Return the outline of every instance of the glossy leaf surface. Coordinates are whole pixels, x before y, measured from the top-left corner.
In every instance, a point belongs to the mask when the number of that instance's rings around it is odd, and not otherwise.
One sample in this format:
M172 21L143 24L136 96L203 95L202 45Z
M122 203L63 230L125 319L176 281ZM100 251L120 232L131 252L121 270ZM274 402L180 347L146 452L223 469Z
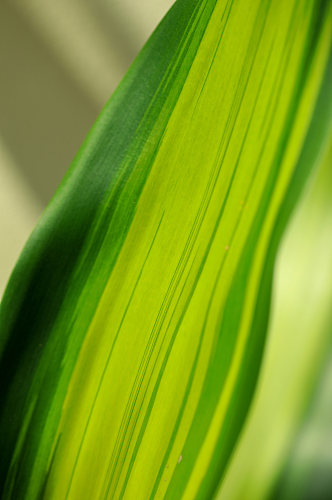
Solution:
M2 443L1 474L4 498L143 498L212 498L235 443L252 397L266 333L273 263L280 236L303 183L324 140L329 114L325 104L329 90L326 73L331 47L331 4L321 1L179 0L163 21L100 116L22 254L7 289L1 312Z

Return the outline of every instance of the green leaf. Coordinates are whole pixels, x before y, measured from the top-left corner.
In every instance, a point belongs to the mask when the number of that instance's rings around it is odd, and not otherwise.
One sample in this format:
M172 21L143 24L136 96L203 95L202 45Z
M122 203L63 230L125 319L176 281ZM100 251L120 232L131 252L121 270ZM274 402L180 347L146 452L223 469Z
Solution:
M332 236L331 232L332 216L332 200L331 196L332 184L331 166L332 158L332 136L329 147L312 190L307 209L306 217L312 238L311 242L314 252L314 256L311 266L315 271L307 287L307 294L312 296L314 306L305 316L307 323L306 327L310 336L302 347L305 357L310 361L307 377L309 381L298 388L299 395L306 387L304 415L300 415L299 424L287 444L287 450L280 466L276 471L277 479L273 485L271 499L301 499L305 497L309 500L329 498L332 490L332 434L331 430L332 412L331 390L332 386L332 339L331 318L332 284L330 278L332 274Z
M258 385L252 405L217 498L231 500L270 498L275 483L282 471L284 477L279 482L275 499L283 499L284 487L290 478L299 489L299 498L309 498L309 484L315 485L315 469L324 468L328 471L328 429L331 420L327 413L331 407L328 386L328 373L319 385L325 385L326 401L311 403L310 418L306 417L306 425L300 425L309 402L312 398L312 391L317 392L317 379L322 378L322 368L326 363L326 356L331 350L332 257L332 200L331 196L332 182L331 168L332 152L332 140L329 147L318 163L284 236L278 255L267 347L265 352ZM289 498L296 498L296 488L290 491ZM294 474L294 470L302 470L303 474ZM329 498L318 494L312 498ZM287 460L292 447L292 458Z
M157 498L211 498L223 473L245 417L255 385L266 332L274 257L285 223L328 131L330 115L326 100L329 90L326 69L331 50L332 5L326 1L264 0L179 0L157 29L97 121L19 259L8 286L1 308L1 377L2 383L1 438L1 479L3 498Z
M330 337L329 355L321 375L321 379L315 392L310 409L305 419L293 441L285 464L269 498L271 499L298 500L305 498L309 500L322 499L328 499L332 490L332 482L331 473L332 469L331 434L331 425L332 411L331 398L332 378L331 335Z

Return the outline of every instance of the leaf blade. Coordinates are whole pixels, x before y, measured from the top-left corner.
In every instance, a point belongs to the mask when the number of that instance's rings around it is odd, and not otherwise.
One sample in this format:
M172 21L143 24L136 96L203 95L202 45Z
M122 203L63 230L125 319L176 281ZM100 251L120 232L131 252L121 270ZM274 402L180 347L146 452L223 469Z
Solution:
M166 493L170 497L204 497L213 491L233 445L254 385L259 363L241 390L249 393L246 403L234 402L235 389L243 378L244 355L258 359L264 342L269 297L264 302L264 317L257 332L257 344L251 354L252 324L272 233L300 153L321 82L331 41L328 21L319 17L320 2L310 2L310 8L295 2L255 2L249 6L241 2L198 2L189 9L189 1L176 4L187 12L181 33L160 85L155 76L156 98L143 100L141 115L132 131L125 154L118 150L120 170L109 170L109 132L119 138L109 109L104 113L55 200L64 216L59 223L54 214L46 220L58 258L64 238L79 220L82 250L76 261L77 243L70 242L74 264L64 288L54 300L53 318L39 318L39 326L52 332L37 362L27 400L29 405L12 461L12 477L28 486L28 495L34 497L41 490L40 478L45 476L44 494L48 497L130 497L137 494L137 483L141 497ZM66 203L73 207L68 190L77 175L77 204L68 226ZM79 212L88 201L96 208L91 220ZM227 438L225 434L232 410L237 420ZM41 277L34 279L41 290L35 297L48 290ZM86 220L94 221L90 233L81 235ZM30 362L28 355L15 380L25 373ZM91 164L95 165L91 178L82 176ZM120 121L123 130L127 120L122 112ZM81 182L88 187L86 194L80 192ZM54 226L59 228L62 237L56 239ZM95 166L101 161L100 180ZM158 49L145 52L158 57ZM122 88L126 97L129 78ZM316 22L321 26L316 33L313 28ZM175 9L169 23L176 21ZM160 64L155 75L163 73ZM50 362L56 353L57 362Z

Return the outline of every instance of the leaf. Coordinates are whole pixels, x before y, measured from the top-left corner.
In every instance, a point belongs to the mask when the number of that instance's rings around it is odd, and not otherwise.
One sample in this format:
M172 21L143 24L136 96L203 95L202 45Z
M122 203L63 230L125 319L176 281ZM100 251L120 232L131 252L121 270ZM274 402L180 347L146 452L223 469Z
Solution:
M331 169L332 151L332 135L328 149L310 194L306 216L312 237L311 246L314 253L312 268L317 272L313 274L307 293L312 295L314 308L306 314L308 332L310 336L301 348L310 362L308 368L307 383L298 387L298 393L305 398L304 410L300 416L298 425L288 441L287 448L280 465L277 469L276 481L272 485L270 498L295 499L304 499L329 498L332 487L331 473L332 469L331 428L332 410L331 397L332 375L332 346L331 313L332 287L330 277L332 273L332 236L331 232L332 214L332 201L331 197L332 181ZM316 228L313 227L316 220Z
M264 356L258 385L252 405L217 498L231 500L270 498L280 471L285 469L283 476L297 480L300 492L302 486L305 493L299 498L309 498L309 484L314 485L315 468L319 465L307 459L316 453L321 441L325 448L315 460L327 469L328 428L331 418L318 416L327 412L329 399L326 395L326 403L310 403L319 407L309 412L315 415L308 419L305 426L300 425L308 403L312 398L313 389L317 392L317 379L322 378L322 368L326 363L326 355L331 349L331 317L332 283L329 278L332 273L332 201L331 197L332 181L331 169L332 149L332 135L329 147L318 164L283 238L277 261L268 343ZM275 499L284 499L284 481L280 479ZM327 386L324 393L328 394L328 373L325 381L318 384ZM294 471L303 468L305 473L294 475ZM318 493L311 498L329 498ZM292 460L287 460L291 448L295 448L292 453ZM293 489L290 493L290 498L297 498ZM306 427L307 433L301 432L299 427ZM285 465L287 461L294 462L291 467ZM318 438L325 430L326 438Z
M330 341L328 361L324 363L324 369L314 395L310 409L293 442L285 464L271 494L270 499L300 499L305 497L311 500L319 498L325 499L329 498L332 488L331 472L332 468L331 439L331 428L330 424L332 415L331 396L332 373L331 354L331 343Z
M157 29L97 121L56 194L26 246L10 280L1 309L1 376L3 381L1 421L1 483L4 498L157 498L212 498L235 443L254 390L266 332L274 256L287 219L326 134L330 117L325 99L329 91L326 69L331 47L331 5L325 1L246 0L179 0Z

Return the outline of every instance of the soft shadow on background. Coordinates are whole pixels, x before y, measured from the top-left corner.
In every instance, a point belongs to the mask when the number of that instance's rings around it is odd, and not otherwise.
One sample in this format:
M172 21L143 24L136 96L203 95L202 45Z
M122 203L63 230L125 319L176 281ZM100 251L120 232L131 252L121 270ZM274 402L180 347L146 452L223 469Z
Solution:
M3 0L0 4L0 186L0 296L22 248L43 209L50 199L89 130L106 102L146 40L174 0L87 0L58 0L54 3L41 0Z

